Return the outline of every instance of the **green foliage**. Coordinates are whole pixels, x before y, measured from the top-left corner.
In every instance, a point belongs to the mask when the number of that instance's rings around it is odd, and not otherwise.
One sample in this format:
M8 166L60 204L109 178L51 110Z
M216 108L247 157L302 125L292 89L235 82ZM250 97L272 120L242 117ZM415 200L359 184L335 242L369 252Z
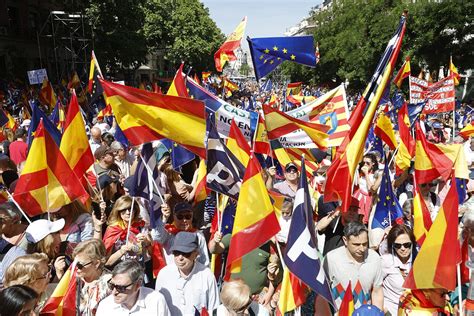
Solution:
M178 1L166 0L154 0L148 2L145 10L146 16L144 30L148 41L148 45L153 49L165 49L165 58L174 64L178 64L182 61L191 66L197 71L207 70L213 68L213 55L225 39L221 32L209 15L208 9L204 7L202 3L197 0L182 0Z
M127 68L133 68L138 66L146 61L147 48L144 34L142 29L145 16L142 7L144 0L90 0L85 10L86 15L92 28L97 55L102 65L108 67L111 71Z
M319 45L321 60L315 71L287 63L283 65L282 73L290 76L292 81L306 80L325 85L334 85L349 80L349 89L359 91L363 89L372 75L389 39L395 30L403 10L408 9L407 29L396 70L400 67L406 55L412 58L412 71L415 75L425 65L435 71L442 65L447 66L451 54L455 64L460 70L472 67L473 61L473 3L468 1L415 1L365 0L334 0L328 10L318 12L311 17L312 23L317 26L313 34Z

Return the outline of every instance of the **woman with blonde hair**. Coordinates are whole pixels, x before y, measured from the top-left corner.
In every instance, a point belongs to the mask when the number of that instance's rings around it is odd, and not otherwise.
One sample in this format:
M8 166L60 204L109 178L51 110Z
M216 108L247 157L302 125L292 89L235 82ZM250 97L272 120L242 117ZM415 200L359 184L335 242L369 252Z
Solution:
M103 239L108 257L106 264L108 266L114 266L120 259L140 259L143 253L142 249L152 246L151 238L148 233L144 231L145 222L140 217L138 201L133 201L131 196L121 196L115 203L107 222L108 227L105 232ZM129 238L127 241L128 231L130 231ZM132 225L128 230L129 223Z
M223 284L220 295L221 305L217 309L217 315L220 316L248 315L265 316L269 315L269 313L263 306L252 300L251 295L250 287L241 280L239 279L230 281Z
M51 278L51 267L48 265L49 259L47 255L43 253L35 253L33 254L18 257L8 268L5 272L3 283L6 288L16 285L24 285L29 287L36 291L40 297L38 305L39 310L46 301L49 296L46 291Z
M105 268L106 258L106 250L103 242L98 239L91 239L80 243L74 248L73 256L76 262L77 272L77 276L81 279L80 294L80 315L85 316L90 316L95 315L99 302L104 298L109 295L108 282L111 277L111 273Z

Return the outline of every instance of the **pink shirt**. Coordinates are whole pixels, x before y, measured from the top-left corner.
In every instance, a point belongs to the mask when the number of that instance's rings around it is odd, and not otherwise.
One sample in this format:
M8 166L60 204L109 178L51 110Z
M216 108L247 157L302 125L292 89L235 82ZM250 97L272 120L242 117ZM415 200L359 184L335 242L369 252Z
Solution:
M28 149L28 145L22 140L17 140L13 142L12 142L9 147L10 155L10 159L17 165L26 160L27 156Z

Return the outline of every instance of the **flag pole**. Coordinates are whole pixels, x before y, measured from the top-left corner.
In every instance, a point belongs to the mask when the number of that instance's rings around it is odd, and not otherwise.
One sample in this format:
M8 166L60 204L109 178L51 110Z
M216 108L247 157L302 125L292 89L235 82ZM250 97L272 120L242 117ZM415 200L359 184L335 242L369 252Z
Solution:
M128 223L126 239L126 243L127 245L129 240L131 227L132 224L133 212L135 201L135 197L132 196L132 201L130 211L130 215Z
M9 198L14 204L25 218L30 224L32 223L31 219L28 217L24 211L13 197L11 193L5 188L1 188L6 192L9 197Z
M217 224L218 226L217 231L220 232L221 232L221 220L222 220L220 212L220 195L217 191L216 194L216 207L217 215L216 213L217 219Z
M459 305L459 316L464 316L464 307L462 303L462 298L461 279L461 273L460 264L459 262L456 266L457 281L458 285L458 289L459 301L458 299Z

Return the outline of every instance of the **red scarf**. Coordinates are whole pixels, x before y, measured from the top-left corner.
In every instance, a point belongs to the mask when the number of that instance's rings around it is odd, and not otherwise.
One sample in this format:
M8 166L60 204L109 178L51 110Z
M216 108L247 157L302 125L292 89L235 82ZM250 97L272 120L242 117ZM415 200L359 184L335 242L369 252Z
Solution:
M173 224L165 224L165 228L170 234L175 235L181 231L183 231L179 229ZM195 232L198 230L194 228L191 228L191 229L186 232Z
M116 225L108 226L104 236L103 241L105 245L107 253L112 250L117 240L125 240L127 235L127 226L124 227L118 223ZM130 232L136 234L140 233L140 229L143 228L145 223L141 219L140 221L133 223L131 229L130 227Z

